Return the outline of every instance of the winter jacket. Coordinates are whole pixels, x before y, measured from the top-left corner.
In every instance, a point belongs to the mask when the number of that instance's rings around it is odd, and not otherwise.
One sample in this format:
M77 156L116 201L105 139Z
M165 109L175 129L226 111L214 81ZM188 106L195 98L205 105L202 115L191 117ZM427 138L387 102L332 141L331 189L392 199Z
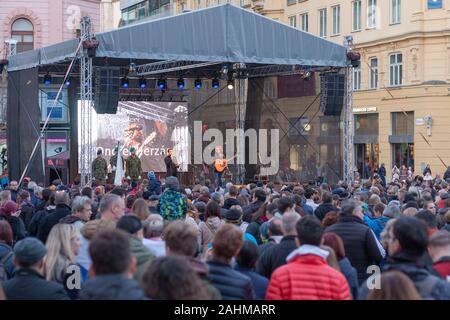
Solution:
M239 201L237 199L233 198L229 198L224 201L223 209L224 208L228 210L234 205L240 205Z
M211 283L221 294L223 300L251 300L255 299L255 295L252 283L250 278L237 271L233 270L231 266L227 264L212 260L207 262L209 269L208 277Z
M267 300L350 300L351 298L349 286L346 279L343 274L329 266L326 261L328 252L323 250L318 247L309 245L304 245L291 253L287 259L288 263L274 271L269 284L266 297Z
M266 295L267 288L270 280L262 276L250 269L237 266L234 269L239 272L243 274L251 279L255 294L256 299L260 300L264 300Z
M160 215L167 221L171 221L184 218L184 217L187 212L187 199L184 195L177 191L170 189L166 189L162 195L159 200Z
M445 256L440 259L433 264L434 269L440 274L442 278L448 281L447 279L449 279L450 275L450 256Z
M199 237L198 242L201 247L202 253L206 252L208 248L208 245L211 244L214 237L216 233L225 223L226 222L217 217L210 217L212 218L208 218L205 222L201 221L199 224Z
M290 235L282 238L279 244L275 245L268 249L264 253L259 259L256 266L256 272L269 279L276 268L286 264L286 259L292 251L294 251L297 247L295 240L296 236Z
M433 274L430 266L424 265L423 260L423 256L419 256L403 251L404 252L399 252L388 258L387 262L383 268L383 272L395 270L403 273L411 279L419 293L424 300L450 300L450 283ZM358 299L365 300L369 293L368 285L364 282L359 289L359 295Z
M150 194L151 195L161 195L161 182L155 178L153 178L149 180L149 184L147 190Z
M137 269L134 275L134 279L139 283L140 283L145 272L150 264L156 257L146 248L141 240L133 235L129 235L129 239L131 254L136 258L137 262Z
M367 226L373 231L378 240L380 240L380 235L381 233L384 229L386 224L390 219L387 217L382 216L377 218L372 219L368 216L364 214L364 221Z
M70 215L66 216L59 221L59 223L68 224L73 224L80 232L83 227L84 227L85 223L84 221L83 221L79 218L73 215Z
M253 213L254 213L259 210L259 209L264 203L264 201L258 201L260 200L257 201L252 203L248 205L243 207L243 221L250 223L252 222L252 217Z
M13 276L15 268L13 261L13 257L14 255L11 247L5 243L1 242L0 243L0 261L4 261L3 260L5 257L7 259L3 262L4 264L4 269L6 273L7 279L11 279Z
M330 203L322 203L315 209L314 213L318 219L319 218L322 221L326 214L332 211L336 212L340 211L336 208Z
M60 220L66 216L71 214L71 208L68 206L64 204L59 204L51 214L46 216L43 218L39 227L38 234L38 238L44 243L46 243L47 238L53 226L59 223Z
M29 226L32 219L33 215L35 211L34 206L30 203L23 203L21 209L20 217L24 223L25 229L27 230Z
M28 227L28 236L35 237L37 237L40 224L44 217L52 213L56 207L54 206L48 206L48 207L41 210L35 212L32 218Z
M157 238L148 239L144 238L143 241L142 241L145 247L156 257L164 257L166 254L165 245L165 241L159 237Z
M352 296L355 300L358 296L358 292L359 284L356 270L351 264L348 258L344 257L344 258L338 261L341 272L345 277L350 288L352 295Z
M246 232L252 235L256 240L259 246L260 244L261 246L262 242L260 228L263 222L260 218L258 221L251 222L248 226L246 230Z
M5 295L8 300L68 300L69 298L63 286L55 282L45 280L45 278L34 270L28 269L19 269L14 272L13 278L3 283L2 285Z
M371 265L379 265L382 259L382 255L378 247L377 242L370 228L364 224L362 220L357 217L352 215L351 216L343 215L345 216L340 216L338 222L325 229L325 232L334 232L342 238L346 255L353 267L357 270L359 283L361 283L368 278L367 267Z
M197 274L204 283L205 284L210 295L213 300L222 300L222 297L220 293L210 282L208 276L209 272L209 268L207 264L204 262L192 257L187 257L192 268Z
M99 275L87 280L79 295L80 300L143 300L145 297L144 292L136 281L128 278L120 274L110 274L108 275Z
M267 242L260 245L259 246L259 255L260 257L270 248L280 243L280 242L283 237L284 236L271 236L267 241Z
M25 238L27 234L26 235L26 231L25 226L23 222L20 218L13 216L6 217L2 215L0 215L0 220L4 219L5 220L10 224L13 234L13 239L14 243Z

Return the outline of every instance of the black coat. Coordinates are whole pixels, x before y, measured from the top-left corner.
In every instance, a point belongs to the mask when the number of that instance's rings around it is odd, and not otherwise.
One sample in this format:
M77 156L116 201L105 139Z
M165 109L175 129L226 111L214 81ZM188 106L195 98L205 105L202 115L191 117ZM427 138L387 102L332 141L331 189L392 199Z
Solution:
M256 299L260 300L264 300L266 296L266 292L268 287L269 281L269 279L268 279L253 271L253 270L237 266L236 265L235 270L247 276L251 279L252 283L255 293Z
M262 201L258 201L260 200L257 201L252 203L244 207L243 208L243 221L250 223L252 222L252 214L259 210L259 208L265 203Z
M347 257L345 257L339 261L339 266L341 270L341 272L345 277L346 278L350 288L352 295L353 299L356 299L358 296L358 292L359 284L356 270L351 264Z
M23 205L21 209L20 217L24 223L25 227L25 229L28 229L28 227L32 219L32 218L35 211L33 204L27 203Z
M350 261L351 265L357 270L359 283L361 283L371 275L367 273L367 267L371 265L379 265L382 259L382 256L374 235L370 228L364 224L362 220L357 217L352 215L353 216L340 216L338 222L325 229L325 232L334 232L343 239L346 256Z
M71 214L71 208L68 206L63 204L59 204L52 213L44 217L41 221L39 228L37 237L44 243L45 243L50 232L53 226L59 223L60 220L66 216Z
M14 243L21 240L26 237L26 230L23 221L19 218L14 216L6 217L0 215L0 220L5 219L10 225L13 233L13 237Z
M240 205L239 201L237 199L233 198L229 198L224 201L224 203L223 208L228 209L232 208L231 207L231 206L236 205Z
M209 271L208 278L213 286L221 293L223 300L251 300L255 299L255 295L251 279L248 277L237 271L233 270L231 266L217 261L208 261Z
M4 264L4 269L6 273L7 279L11 279L12 278L14 273L15 267L13 263L13 259L12 248L8 245L6 243L0 242L0 260L1 262L4 258L5 259Z
M40 274L33 270L29 269L19 269L15 271L13 278L3 283L2 285L5 295L8 300L68 300L69 298L63 286L55 282L45 280Z
M37 237L39 228L43 219L54 211L54 209L44 209L34 213L27 230L28 230L28 236L33 237Z
M296 236L291 235L283 237L279 244L277 244L267 249L264 253L259 259L256 266L256 271L263 276L270 279L271 275L275 269L281 266L287 264L286 259L291 252L297 249L297 245L295 241Z
M315 215L322 221L326 214L331 211L338 212L338 209L334 207L331 203L323 203L319 205L314 212Z
M178 170L177 167L170 156L166 156L164 159L164 160L166 167L166 177L173 176L177 177Z
M143 300L145 296L143 291L139 285L135 280L124 277L126 276L113 274L111 275L100 275L90 279L84 285L79 294L79 299L82 300Z
M450 170L448 169L447 169L444 174L443 178L446 182L449 178L450 180Z

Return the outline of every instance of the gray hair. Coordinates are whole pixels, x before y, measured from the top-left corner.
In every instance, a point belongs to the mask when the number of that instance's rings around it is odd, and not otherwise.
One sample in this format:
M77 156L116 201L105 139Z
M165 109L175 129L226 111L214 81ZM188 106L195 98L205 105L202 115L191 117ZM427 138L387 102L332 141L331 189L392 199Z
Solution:
M284 235L292 235L296 234L296 225L298 221L301 217L300 216L297 212L293 211L288 211L283 214L282 219L282 225L284 233Z
M28 189L33 189L33 192L36 192L35 189L37 186L36 182L32 181L28 183Z
M35 195L39 194L43 192L44 188L39 186L35 186L34 189L34 193Z
M390 218L395 218L401 215L401 211L399 206L394 203L390 203L385 209L383 212L383 216Z
M115 194L114 194L108 193L110 194L105 194L102 198L100 202L98 210L99 210L100 214L101 214L108 211L112 206L115 202L122 201L123 201L121 197Z
M55 205L63 204L68 205L70 201L69 195L67 192L63 191L57 191L55 194Z
M203 194L209 194L209 188L205 186L202 186L200 189L200 193Z
M92 203L90 198L86 196L78 196L74 198L72 204L72 213L74 213L79 212L83 210L85 205L87 204L91 204Z
M216 202L216 203L221 204L222 200L223 200L223 196L222 194L218 192L215 192L211 194L211 199Z
M158 237L162 235L164 227L164 222L161 220L147 220L143 222L144 238Z
M177 178L173 176L169 176L171 177L167 177L165 182L166 188L178 191L179 187L179 182Z
M0 192L0 200L2 201L11 200L11 191L9 190L4 190Z
M343 203L341 210L341 215L351 216L356 209L357 208L361 206L361 205L358 201L350 199L344 202Z

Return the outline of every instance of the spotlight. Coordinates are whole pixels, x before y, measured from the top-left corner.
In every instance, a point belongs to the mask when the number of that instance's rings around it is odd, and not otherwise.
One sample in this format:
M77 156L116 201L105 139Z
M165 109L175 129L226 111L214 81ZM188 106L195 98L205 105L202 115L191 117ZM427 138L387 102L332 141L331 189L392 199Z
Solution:
M64 83L66 87L69 87L71 84L71 79L69 76L65 81Z
M177 81L177 87L181 90L185 88L185 84L184 79L180 77Z
M352 67L356 68L360 66L360 64L361 56L359 52L353 51L351 51L347 53L347 58L349 59L352 66Z
M142 76L139 80L139 88L144 89L147 87L147 82L145 78L143 77Z
M52 78L51 75L47 72L47 73L44 77L44 84L48 86L49 84L50 86L52 82Z
M124 88L128 88L129 86L129 80L126 76L122 78L121 81L121 86Z
M166 80L161 78L162 79L159 79L157 84L160 90L162 91L166 89L167 87L167 85Z
M230 90L234 89L234 87L233 80L228 80L227 84L227 88Z
M312 72L310 71L306 71L301 74L301 78L306 81L310 80L311 76L312 76Z
M220 83L218 78L214 78L212 81L212 86L214 89L218 89L220 87Z
M202 83L200 79L198 77L195 81L195 85L194 85L197 90L201 89L202 85Z

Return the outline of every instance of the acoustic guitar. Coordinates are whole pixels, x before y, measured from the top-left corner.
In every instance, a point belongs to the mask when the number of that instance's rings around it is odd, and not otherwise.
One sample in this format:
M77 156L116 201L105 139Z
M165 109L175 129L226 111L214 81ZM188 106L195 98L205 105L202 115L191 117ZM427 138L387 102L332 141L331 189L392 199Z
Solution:
M216 159L214 162L214 167L216 171L220 173L224 172L224 171L228 166L228 161L229 161L237 157L237 153L236 155L228 159Z

